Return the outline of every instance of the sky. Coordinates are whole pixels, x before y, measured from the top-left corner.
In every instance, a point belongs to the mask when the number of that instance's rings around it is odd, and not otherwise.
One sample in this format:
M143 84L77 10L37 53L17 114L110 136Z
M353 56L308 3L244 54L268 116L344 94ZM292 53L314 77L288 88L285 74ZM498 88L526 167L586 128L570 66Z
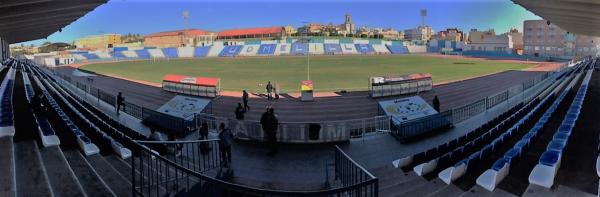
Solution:
M473 28L482 29L495 29L497 33L506 32L512 28L522 29L523 21L530 19L539 19L539 17L508 0L350 0L254 0L250 1L238 0L112 0L100 6L86 15L45 39L36 40L23 43L27 45L32 44L38 45L46 41L55 42L69 42L90 35L110 33L137 33L144 34L188 28L195 28L213 31L238 28L280 26L291 25L295 27L302 26L304 22L340 24L344 22L344 14L349 13L357 27L363 26L374 27L390 27L399 30L403 30L416 27L421 23L420 10L427 9L428 15L425 20L426 25L432 26L436 32L447 28L456 27L466 32ZM184 11L189 11L189 20L185 23L182 15Z

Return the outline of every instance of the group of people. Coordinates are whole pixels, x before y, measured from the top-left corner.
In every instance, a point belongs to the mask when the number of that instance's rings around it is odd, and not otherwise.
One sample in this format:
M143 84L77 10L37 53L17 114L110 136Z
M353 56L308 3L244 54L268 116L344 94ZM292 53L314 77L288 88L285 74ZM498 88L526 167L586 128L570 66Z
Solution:
M268 101L269 100L274 100L272 99L278 100L279 98L279 93L280 89L278 85L278 84L273 85L269 80L266 86L267 96Z

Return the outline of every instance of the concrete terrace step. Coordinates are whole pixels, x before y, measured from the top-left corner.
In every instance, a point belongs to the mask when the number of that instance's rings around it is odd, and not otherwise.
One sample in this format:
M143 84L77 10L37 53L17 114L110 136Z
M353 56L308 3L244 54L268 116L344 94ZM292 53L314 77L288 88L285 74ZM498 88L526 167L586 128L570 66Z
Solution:
M408 197L419 196L428 196L435 193L440 190L443 190L447 185L442 181L438 178L437 178L430 181L419 187L412 190L408 190L401 194L395 196L404 196Z
M476 185L469 189L469 190L464 192L461 196L462 197L479 197L490 196L492 193L489 191L480 186Z
M596 195L582 191L577 189L562 185L559 185L557 190L556 195L558 197L594 197L598 195Z
M63 151L66 158L78 179L87 194L91 196L116 196L115 194L106 184L99 176L98 174L92 167L81 153L76 150Z
M415 177L411 179L406 181L405 181L392 184L385 187L381 187L379 188L379 192L381 196L395 196L404 192L410 190L417 188L427 183L428 181L422 177Z
M131 173L132 173L131 170L130 164L125 162L125 161L118 157L114 155L109 155L104 157L109 164L115 169L117 170L119 174L120 174L124 177L131 183L130 181L132 180Z
M402 169L391 167L393 166L385 166L383 167L377 168L369 171L373 174L373 175L379 179L379 187L381 188L398 182L402 182L406 180L409 180L417 176L413 171L404 172Z
M16 186L15 161L14 148L13 137L7 136L9 137L4 137L0 138L0 159L0 174L3 176L0 176L0 196L12 197L16 196Z
M110 188L117 196L131 196L131 189L132 185L131 182L124 177L114 168L113 168L101 155L98 154L87 157L88 161L100 176L102 179Z
M86 195L82 187L62 152L62 150L57 146L51 146L53 147L41 148L40 151L45 168L48 169L47 173L52 189L56 196L84 196Z
M557 195L556 191L540 186L532 184L529 184L524 194L521 195L524 197L553 197Z
M53 192L50 186L46 172L46 171L42 162L39 150L35 141L31 140L28 140L15 143L15 158L17 196L53 196Z
M498 188L494 190L490 196L491 197L517 197L517 195L511 193L505 190L501 189L498 189Z
M429 197L458 197L462 195L465 191L464 191L457 186L453 184L445 186L443 189L437 191L437 192L431 194Z

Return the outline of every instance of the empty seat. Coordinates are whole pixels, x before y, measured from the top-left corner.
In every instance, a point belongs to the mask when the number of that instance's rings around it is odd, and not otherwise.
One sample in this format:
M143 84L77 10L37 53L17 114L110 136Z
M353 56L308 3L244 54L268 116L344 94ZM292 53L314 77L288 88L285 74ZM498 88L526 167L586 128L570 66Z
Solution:
M177 58L178 56L178 49L176 48L163 48L162 51L165 57L170 58Z
M240 52L242 48L242 45L227 45L229 46L224 46L223 50L219 53L219 56L224 57L230 57L237 56Z
M366 54L371 54L375 53L375 49L372 48L374 47L369 44L355 44L353 45L357 48L356 49L359 53Z
M293 43L291 46L291 50L290 54L293 55L305 55L309 53L309 47L307 43Z
M557 164L560 158L560 152L551 150L547 150L549 151L545 151L541 156L539 162L540 164L549 166L553 166Z

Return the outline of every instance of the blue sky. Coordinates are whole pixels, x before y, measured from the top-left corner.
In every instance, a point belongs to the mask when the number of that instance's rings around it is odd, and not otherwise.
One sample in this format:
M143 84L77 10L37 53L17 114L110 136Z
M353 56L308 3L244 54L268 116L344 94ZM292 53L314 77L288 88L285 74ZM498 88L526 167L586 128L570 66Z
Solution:
M419 9L428 9L426 24L431 26L437 31L450 27L457 27L466 31L472 28L485 29L493 28L498 32L505 32L512 28L522 29L523 20L540 18L508 0L460 0L456 1L448 0L377 0L373 1L361 0L282 0L278 1L270 0L255 0L249 1L233 0L112 0L64 28L62 32L57 32L49 36L48 40L42 39L28 42L24 44L39 44L46 41L57 42L69 42L88 35L111 33L138 33L145 34L163 31L182 29L186 27L182 17L182 11L189 11L190 15L188 27L216 31L235 28L292 25L296 27L301 26L303 22L333 23L338 24L343 22L345 13L350 13L354 22L359 27L364 25L372 27L390 27L402 30L415 27L420 24Z

